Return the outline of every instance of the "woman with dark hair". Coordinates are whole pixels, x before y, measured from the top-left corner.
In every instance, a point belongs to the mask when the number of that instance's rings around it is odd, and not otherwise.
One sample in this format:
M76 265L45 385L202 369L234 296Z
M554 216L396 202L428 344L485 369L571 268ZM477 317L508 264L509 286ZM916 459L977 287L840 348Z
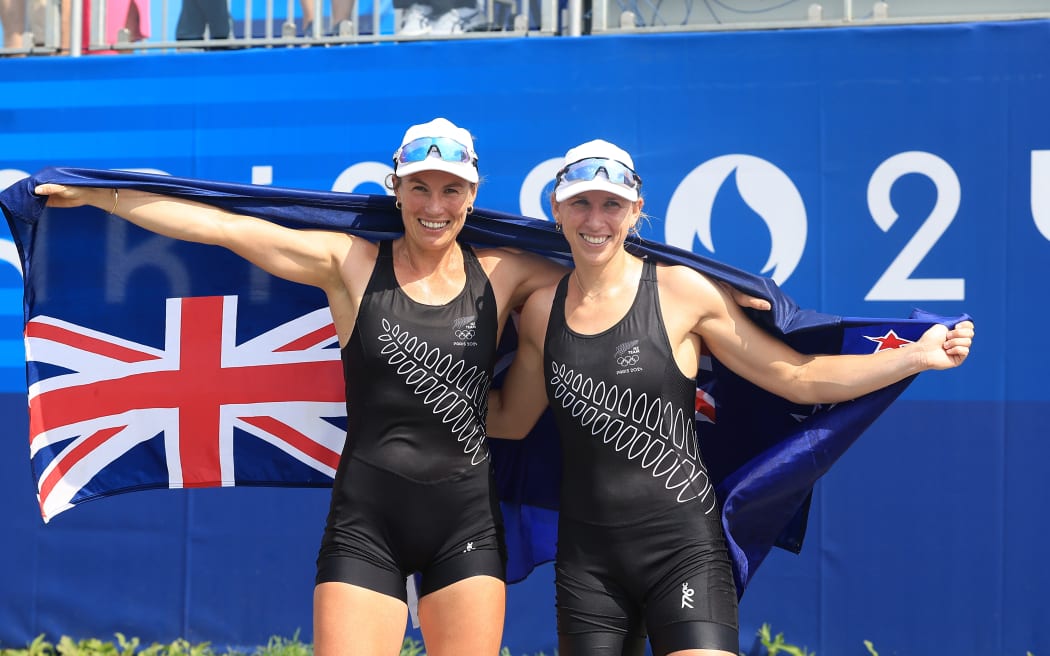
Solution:
M346 383L348 433L334 483L329 514L318 557L314 605L314 649L317 656L395 655L400 652L407 621L406 577L420 573L419 618L427 652L432 656L494 655L499 651L505 611L505 550L500 511L494 492L484 421L486 396L493 373L497 345L508 317L534 290L556 281L565 269L542 257L505 248L475 249L457 240L478 196L478 159L470 133L442 118L410 127L396 151L390 183L403 219L404 234L378 244L338 231L292 229L197 202L136 191L43 184L36 189L54 208L90 204L168 237L226 247L277 277L321 288L326 294L341 349Z

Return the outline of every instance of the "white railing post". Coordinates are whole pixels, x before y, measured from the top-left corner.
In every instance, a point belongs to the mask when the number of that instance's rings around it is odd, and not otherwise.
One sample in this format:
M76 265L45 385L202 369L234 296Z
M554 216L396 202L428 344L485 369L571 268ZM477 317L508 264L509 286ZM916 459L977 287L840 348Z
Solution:
M558 4L558 0L541 0L541 30L547 34L555 34L559 21L560 10Z
M70 35L69 34L70 54L73 58L81 56L83 47L82 37L83 31L83 4L84 0L71 0Z
M168 0L161 0L161 29L160 33L161 35L160 40L165 41L169 40L168 35Z
M92 25L89 26L89 41L88 46L90 50L92 44L107 44L106 23L106 4L105 0L91 0L91 9Z
M62 23L61 0L49 0L46 4L45 11L43 43L45 47L59 49L61 48L62 38Z
M282 38L291 38L296 36L297 32L294 17L294 0L287 0L286 5L286 17L282 27L281 34Z
M568 20L567 18L568 28L567 35L575 37L582 35L582 0L568 0L567 8L568 12Z
M592 17L591 24L591 33L604 32L608 29L609 19L608 15L609 9L607 0L592 0L592 4L591 13Z
M243 22L244 36L244 41L249 42L253 39L253 31L252 27L253 19L253 4L252 0L244 0L244 18ZM234 38L234 35L231 31L230 38Z

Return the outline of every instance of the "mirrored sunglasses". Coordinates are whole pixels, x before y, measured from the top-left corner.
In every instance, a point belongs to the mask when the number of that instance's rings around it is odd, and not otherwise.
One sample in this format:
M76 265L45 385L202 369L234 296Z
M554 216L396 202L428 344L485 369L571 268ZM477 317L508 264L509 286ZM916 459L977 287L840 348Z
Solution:
M468 147L458 141L445 137L423 137L411 141L401 146L394 155L394 164L404 164L423 161L434 153L444 161L449 162L472 163L477 169L477 157L471 153Z
M632 169L619 161L605 158L587 158L571 163L560 170L556 176L556 183L593 180L600 172L611 182L635 190L639 190L642 183L640 176Z

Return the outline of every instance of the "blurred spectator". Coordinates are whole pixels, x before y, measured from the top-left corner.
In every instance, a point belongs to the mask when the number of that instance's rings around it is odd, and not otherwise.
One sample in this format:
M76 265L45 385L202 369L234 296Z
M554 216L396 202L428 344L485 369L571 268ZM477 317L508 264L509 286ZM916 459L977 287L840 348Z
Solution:
M121 30L127 30L125 41L132 42L140 41L149 37L150 31L150 13L149 0L105 0L105 26L104 43L111 44L121 41ZM84 44L89 45L93 27L91 20L91 0L84 0ZM111 54L118 52L129 54L131 50L94 50L92 54Z
M423 35L427 34L444 35L473 31L487 24L487 17L480 0L431 0L427 3L421 3L415 0L395 0L394 6L403 10L399 33L406 35Z
M231 28L231 17L229 9L228 0L184 0L176 27L176 40L200 40L204 38L206 28L211 39L225 39L230 36Z
M3 29L3 48L23 48L23 34L25 30L26 8L26 0L0 0L0 23Z
M32 45L41 46L45 45L46 41L47 23L47 14L48 0L27 0L27 7L29 30L32 34L34 43ZM59 34L58 30L59 26L55 26L55 35ZM31 44L25 43L26 47Z
M396 30L394 13L392 0L380 0L377 8L375 0L322 0L322 12L329 11L331 16L322 16L320 33L324 36L339 36L342 25L348 21L357 22L355 34L370 34L377 30L377 34L394 34ZM309 37L313 35L314 11L314 0L300 0L302 20L301 35ZM379 16L378 27L374 21L376 12Z
M82 54L131 54L131 50L115 50L103 49L89 50L89 46L98 45L100 38L102 43L113 44L122 41L132 42L144 40L150 36L150 15L149 0L106 0L104 34L98 35L92 22L91 0L83 0L82 47ZM61 0L61 22L60 53L70 53L70 43L72 8L72 0ZM38 12L34 6L34 37L38 44L43 44L43 10ZM39 35L35 26L38 21L41 25ZM125 39L121 38L121 31L126 31ZM35 18L39 12L40 21Z
M346 20L351 20L351 13L353 5L353 0L331 0L331 17L330 24L326 30L322 24L322 34L332 34L337 32L339 23ZM314 18L314 0L300 0L300 4L302 13L302 32L305 36L309 36L312 31L312 25Z

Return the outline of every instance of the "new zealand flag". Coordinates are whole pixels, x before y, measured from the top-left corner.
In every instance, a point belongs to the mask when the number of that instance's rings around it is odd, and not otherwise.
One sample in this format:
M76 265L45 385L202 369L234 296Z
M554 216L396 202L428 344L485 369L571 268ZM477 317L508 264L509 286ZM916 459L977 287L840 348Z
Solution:
M31 191L40 182L140 189L204 202L292 227L341 230L372 240L397 237L402 223L391 197L274 188L103 170L46 169L0 193L0 203L19 249L25 280L25 327L31 459L44 521L81 502L137 489L248 485L330 487L344 439L346 412L338 342L321 291L273 278L226 250L157 236L94 208L51 210ZM798 552L804 536L812 486L911 381L905 381L853 401L827 406L798 406L755 387L705 354L698 382L695 413L700 447L723 506L722 514L740 594L773 545ZM801 310L770 281L664 244L638 239L629 245L637 254L687 266L772 302L771 312L747 311L758 324L802 353L868 353L916 340L934 321L952 325L964 317L919 316L902 320L851 319ZM554 558L560 471L558 436L548 412L524 441L489 440L506 524L509 580L521 580L537 565ZM568 245L548 222L479 209L469 217L461 239L477 246L514 246L569 263ZM508 324L496 376L514 354L515 334Z

